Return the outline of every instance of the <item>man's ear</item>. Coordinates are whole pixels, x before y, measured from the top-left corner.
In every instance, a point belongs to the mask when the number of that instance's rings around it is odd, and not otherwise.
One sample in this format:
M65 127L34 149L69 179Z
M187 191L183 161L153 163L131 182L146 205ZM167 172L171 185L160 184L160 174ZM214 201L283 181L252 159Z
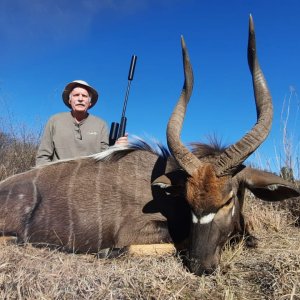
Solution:
M291 198L300 196L300 190L292 183L283 179L275 174L247 167L240 172L236 175L239 184L243 184L247 188L257 197L263 200L270 201L280 201Z

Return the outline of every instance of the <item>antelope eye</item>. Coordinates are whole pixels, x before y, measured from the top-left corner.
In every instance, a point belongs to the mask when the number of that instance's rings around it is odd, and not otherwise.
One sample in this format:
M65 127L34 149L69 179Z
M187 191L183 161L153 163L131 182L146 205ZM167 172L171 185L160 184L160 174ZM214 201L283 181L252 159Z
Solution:
M223 206L227 206L231 204L234 198L235 197L231 197Z

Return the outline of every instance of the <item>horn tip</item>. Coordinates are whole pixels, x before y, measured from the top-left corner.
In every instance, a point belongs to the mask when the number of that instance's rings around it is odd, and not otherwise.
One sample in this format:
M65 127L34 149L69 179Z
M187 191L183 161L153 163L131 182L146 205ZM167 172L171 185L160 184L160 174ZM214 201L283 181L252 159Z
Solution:
M249 19L249 30L251 33L254 32L254 23L253 18L251 13L250 12Z
M182 48L185 48L186 47L185 42L183 35L181 35L181 42Z

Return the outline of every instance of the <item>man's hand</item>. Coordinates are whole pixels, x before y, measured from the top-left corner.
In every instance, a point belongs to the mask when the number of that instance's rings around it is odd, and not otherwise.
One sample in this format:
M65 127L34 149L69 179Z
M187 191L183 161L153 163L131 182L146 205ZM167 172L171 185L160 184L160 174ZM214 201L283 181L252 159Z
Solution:
M128 133L125 133L125 136L121 137L116 140L115 145L120 146L126 146L128 143Z

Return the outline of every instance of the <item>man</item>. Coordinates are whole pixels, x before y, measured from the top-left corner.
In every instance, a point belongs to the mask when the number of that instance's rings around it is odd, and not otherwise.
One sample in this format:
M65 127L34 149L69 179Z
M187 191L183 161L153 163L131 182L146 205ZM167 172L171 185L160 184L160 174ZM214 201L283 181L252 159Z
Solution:
M66 85L62 95L63 100L66 106L70 108L71 112L58 113L50 118L46 125L36 157L36 165L42 165L48 162L88 155L100 152L108 148L108 130L106 122L99 118L88 113L88 110L95 105L98 99L98 92L86 82L82 80L76 80ZM127 136L118 139L116 144L127 144Z

